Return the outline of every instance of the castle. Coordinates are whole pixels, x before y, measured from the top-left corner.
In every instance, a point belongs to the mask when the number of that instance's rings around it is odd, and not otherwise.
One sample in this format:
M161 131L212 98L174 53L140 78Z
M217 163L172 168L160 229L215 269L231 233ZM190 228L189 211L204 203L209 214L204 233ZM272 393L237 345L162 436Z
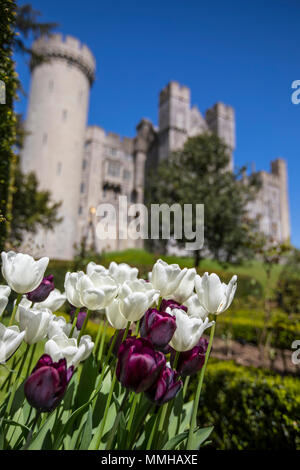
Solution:
M196 106L191 107L190 89L172 81L159 94L159 119L157 128L148 119L142 119L137 126L135 138L120 137L97 126L86 126L87 120L90 88L95 78L95 60L89 48L73 37L56 34L47 38L41 37L33 43L33 51L46 60L33 62L28 110L25 126L27 133L21 158L23 172L35 171L41 188L51 191L54 201L63 201L59 212L63 219L53 231L41 230L36 237L36 243L43 247L43 253L54 259L71 259L74 255L74 246L84 239L88 244L92 244L97 251L120 250L133 247L142 247L144 241L127 239L120 232L116 239L99 240L95 235L96 209L100 203L111 203L118 209L118 195L127 196L129 203L144 203L145 166L155 167L160 160L168 157L170 152L183 146L187 138L206 132L215 132L227 144L231 157L231 168L233 168L233 154L235 147L235 115L232 107L219 102L206 111L204 117ZM255 202L249 208L250 215L259 220L260 230L279 241L289 239L290 233L286 163L282 158L272 162L271 173L259 172L262 186Z

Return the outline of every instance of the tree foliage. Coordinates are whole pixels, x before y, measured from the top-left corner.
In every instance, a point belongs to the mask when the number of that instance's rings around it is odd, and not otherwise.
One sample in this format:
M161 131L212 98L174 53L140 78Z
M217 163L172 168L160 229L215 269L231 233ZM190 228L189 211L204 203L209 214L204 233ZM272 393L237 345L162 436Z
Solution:
M17 90L18 84L18 79L15 71L14 62L12 58L15 34L14 30L16 18L16 5L14 1L10 0L2 0L0 4L0 78L2 87L5 87L5 103L0 104L0 251L3 248L8 226L10 219L10 197L11 175L15 162L15 156L13 151L13 147L16 137L16 117L13 110L13 105Z
M234 173L229 169L230 159L227 147L217 135L211 134L204 134L196 137L189 138L182 149L173 153L166 159L160 162L154 177L147 177L148 182L147 199L148 203L187 204L204 204L204 218L205 240L203 250L194 252L195 264L198 265L204 250L208 250L214 258L224 262L237 262L252 255L251 244L251 234L256 224L249 219L247 212L247 204L253 199L259 184L255 177L247 178L247 184L242 177L245 169L241 169ZM178 241L181 245L187 241L184 236Z
M6 96L6 104L0 104L0 251L4 248L5 242L14 243L21 240L23 230L35 233L39 225L50 229L58 222L57 211L60 204L50 202L50 193L38 191L38 182L33 174L27 176L23 175L19 167L17 149L21 148L24 135L20 121L13 108L20 84L15 69L15 64L13 60L13 52L29 53L32 57L32 50L26 46L26 39L31 35L35 38L42 34L49 34L55 25L54 23L42 23L38 21L39 12L35 10L29 5L18 6L14 0L3 0L0 4L0 79L5 86Z

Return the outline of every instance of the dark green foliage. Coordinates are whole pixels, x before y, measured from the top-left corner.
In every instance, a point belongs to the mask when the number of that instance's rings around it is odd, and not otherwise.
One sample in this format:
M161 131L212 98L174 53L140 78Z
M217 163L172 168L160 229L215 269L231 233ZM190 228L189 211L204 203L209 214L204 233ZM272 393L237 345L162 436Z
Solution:
M259 450L266 449L278 450L285 449L300 449L300 435L299 431L300 413L300 398L299 393L300 379L268 374L259 370L235 365L231 362L219 362L211 361L207 369L198 412L198 422L200 426L214 425L214 430L211 436L213 448L224 449L255 449ZM191 389L195 389L197 383L194 379Z
M12 149L16 139L16 117L13 111L13 103L16 96L16 92L18 85L17 75L14 68L14 63L12 59L14 40L14 28L16 16L16 5L14 1L10 0L2 0L0 4L0 80L4 83L6 94L6 104L0 104L0 252L3 248L7 230L7 225L11 218L9 204L9 200L11 173L14 164L15 157Z
M295 313L300 314L300 294L299 296L300 288L300 250L294 249L280 275L279 278L276 289L276 299L280 307L288 313Z
M235 340L242 340L245 342L258 345L260 336L264 327L264 315L263 311L252 307L248 309L243 308L233 312L229 311L226 315L223 315L218 318L216 333L219 336L229 336ZM274 311L271 315L267 325L267 333L271 347L282 349L290 349L292 343L296 338L300 338L300 323L296 316L288 319L287 315L279 311Z
M153 179L149 174L147 179L148 185L146 195L148 203L187 204L204 204L204 218L205 240L204 247L208 248L214 259L226 262L237 262L252 255L251 243L252 239L251 233L256 223L248 219L246 208L247 203L253 198L258 186L258 182L252 178L246 185L241 178L244 168L235 173L229 170L229 157L227 147L217 135L211 134L204 134L196 137L189 138L182 149L172 154L160 163ZM195 251L195 264L197 265L202 256L201 252ZM189 240L183 238L181 242L184 243ZM197 227L194 222L193 231Z
M22 241L23 231L34 233L41 227L45 227L51 230L54 226L62 220L58 216L58 210L61 203L52 202L50 192L46 191L42 191L38 189L38 182L34 172L24 175L17 164L15 172L15 190L13 194L11 231L10 232L9 241L15 246Z

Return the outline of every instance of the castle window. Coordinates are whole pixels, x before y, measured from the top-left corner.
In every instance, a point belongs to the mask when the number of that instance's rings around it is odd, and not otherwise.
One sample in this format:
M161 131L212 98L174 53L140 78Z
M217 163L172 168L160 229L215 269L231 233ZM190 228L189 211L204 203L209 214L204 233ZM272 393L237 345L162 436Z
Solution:
M63 163L59 162L57 164L57 175L60 175L61 173L62 168L62 164Z
M42 141L44 145L47 143L47 135L45 132L43 135Z
M117 149L115 148L111 148L111 146L108 150L108 153L112 156L116 156L117 154Z
M65 108L62 113L62 117L64 121L67 119L67 111Z
M78 210L78 213L79 215L82 214L82 206L80 206Z
M119 177L120 175L121 166L119 162L113 161L109 161L108 163L108 167L107 171L110 176Z
M51 79L49 82L49 91L52 91L54 87L54 81Z
M83 171L87 166L87 162L85 158L82 163L82 167Z
M85 187L84 183L82 182L80 186L80 192L83 193L84 193Z
M129 180L131 179L131 172L125 169L123 173L123 179L128 181Z

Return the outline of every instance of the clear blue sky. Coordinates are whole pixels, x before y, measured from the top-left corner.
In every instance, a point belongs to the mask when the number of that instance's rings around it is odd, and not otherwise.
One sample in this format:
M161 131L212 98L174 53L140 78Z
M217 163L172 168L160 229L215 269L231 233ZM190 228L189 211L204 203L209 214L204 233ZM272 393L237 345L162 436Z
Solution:
M134 136L135 128L141 117L148 117L157 125L158 93L171 79L191 87L193 104L197 104L202 112L218 100L234 106L236 113L237 148L235 154L235 163L239 166L255 162L257 169L269 170L270 161L279 156L287 159L289 174L289 192L293 243L300 248L300 219L299 215L300 189L300 106L291 103L291 82L300 79L300 0L217 0L213 1L189 0L154 0L147 2L134 0L114 1L87 0L83 2L67 0L31 0L31 5L42 13L41 20L59 23L58 31L75 36L90 47L97 61L97 78L92 89L89 116L89 123L98 125L122 135ZM29 89L29 73L23 57L17 56L17 67L25 92ZM26 111L26 99L22 98L16 109L21 112Z

